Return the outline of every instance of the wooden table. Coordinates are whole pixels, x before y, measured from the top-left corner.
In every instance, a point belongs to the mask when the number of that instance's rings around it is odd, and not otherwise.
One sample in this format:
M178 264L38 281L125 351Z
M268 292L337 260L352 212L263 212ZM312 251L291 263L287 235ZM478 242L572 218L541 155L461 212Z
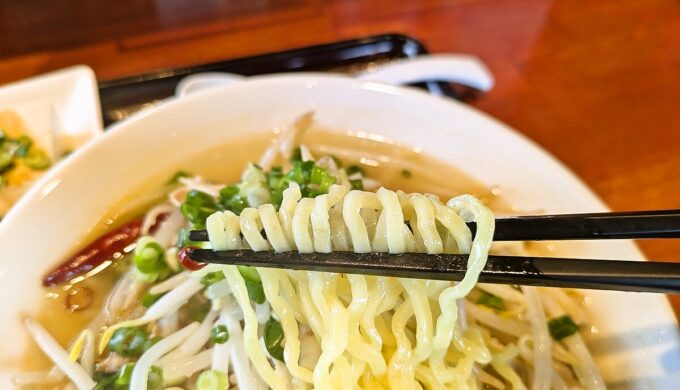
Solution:
M583 2L536 0L423 0L419 1L355 0L322 2L313 0L222 1L218 0L166 0L160 1L118 0L115 5L101 0L98 5L86 0L54 0L49 7L42 2L7 0L0 5L0 84L69 65L83 63L92 66L100 79L111 79L164 67L195 64L386 32L400 32L419 38L432 52L462 52L477 55L486 62L497 79L495 89L471 103L521 131L568 165L615 210L680 208L680 2L673 0L606 0ZM640 242L640 246L651 259L680 261L680 240ZM672 297L676 313L680 313L680 297Z

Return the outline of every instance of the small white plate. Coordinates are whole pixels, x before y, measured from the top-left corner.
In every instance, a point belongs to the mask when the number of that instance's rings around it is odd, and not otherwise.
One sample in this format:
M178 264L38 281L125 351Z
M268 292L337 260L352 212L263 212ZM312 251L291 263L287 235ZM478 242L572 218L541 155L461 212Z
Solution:
M31 78L0 86L0 111L9 110L18 112L31 132L52 131L53 135L36 134L34 138L54 140L58 146L58 151L63 152L73 150L103 132L96 78L91 68L83 65L79 65L55 71ZM53 116L50 127L31 125L38 119L43 122L45 107L49 107Z
M103 132L96 78L91 68L82 65L67 68L31 78L0 86L0 126L20 126L21 130L27 133L40 148L45 151L50 159L55 162ZM0 218L4 215L7 211L30 185L29 182L21 186L8 189L0 196Z

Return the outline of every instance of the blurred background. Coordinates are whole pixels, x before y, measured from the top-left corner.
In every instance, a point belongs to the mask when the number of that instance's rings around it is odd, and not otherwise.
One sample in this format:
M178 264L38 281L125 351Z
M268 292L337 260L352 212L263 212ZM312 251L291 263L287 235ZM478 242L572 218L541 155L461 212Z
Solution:
M582 2L539 0L465 0L373 1L263 0L235 1L222 0L4 0L0 2L0 84L75 64L88 64L103 81L171 67L194 65L388 32L405 34L422 42L430 52L470 53L484 60L497 80L494 90L467 102L518 129L562 160L591 186L614 210L680 208L680 10L680 2L673 0L606 0ZM680 247L678 240L661 240L641 244L648 256L655 259L677 259Z

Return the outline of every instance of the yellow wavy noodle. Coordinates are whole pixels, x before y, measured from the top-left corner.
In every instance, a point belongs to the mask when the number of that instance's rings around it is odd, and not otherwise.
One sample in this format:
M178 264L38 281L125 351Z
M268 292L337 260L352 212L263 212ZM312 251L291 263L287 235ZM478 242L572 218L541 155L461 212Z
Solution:
M423 384L428 388L467 387L474 376L473 363L487 364L492 359L479 331L472 327L464 334L456 325L458 312L457 301L466 296L474 286L486 260L493 234L494 222L492 213L472 196L459 196L444 204L434 196L396 192L381 188L375 193L348 189L334 184L326 195L302 199L300 188L293 182L285 192L278 212L269 204L244 209L239 216L227 211L211 214L206 224L212 247L217 250L242 249L285 251L296 250L304 253L341 251L402 253L406 251L469 253L468 270L462 282L429 281L302 271L260 270L267 299L281 322L285 335L284 355L288 371L297 381L312 384L314 388L381 388L418 389ZM242 278L235 268L225 268L225 273L245 317L244 338L248 355L265 382L276 390L281 386L257 341L257 322ZM321 353L312 371L300 366L300 323L311 330L321 346ZM476 222L477 230L475 240L465 222ZM457 350L452 356L448 349Z
M345 275L351 284L352 292L352 301L348 308L349 312L349 335L348 350L350 354L366 363L368 363L374 375L381 376L385 374L386 370L386 363L379 347L377 347L365 341L360 331L360 320L362 315L365 311L368 301L368 292L366 278L360 275Z
M521 379L510 364L512 361L519 353L516 346L510 344L502 351L494 356L491 362L491 364L495 371L503 378L510 383L512 390L522 390L526 389Z
M411 301L416 320L416 346L413 351L412 360L413 364L417 364L427 359L432 350L433 322L430 307L425 288L425 281L412 279L399 279L403 286Z
M346 360L342 355L347 347L349 335L348 328L348 313L346 309L337 297L335 290L336 280L339 276L338 274L315 272L308 272L310 289L314 297L318 297L314 301L324 323L324 328L321 338L322 353L313 372L314 388L328 388L330 380L329 376L332 364L334 370L343 371L342 376L345 381L352 376L347 374L349 364L345 365Z
M367 277L366 279L371 281L371 285L370 290L367 294L370 298L364 306L363 312L360 321L360 328L363 335L368 338L373 348L380 350L382 349L383 340L376 326L376 320L378 307L386 296L387 278L381 277Z
M244 279L239 272L236 266L225 266L223 271L226 279L230 286L234 296L244 315L244 326L243 333L245 350L254 367L263 380L274 389L286 389L286 385L284 379L275 373L260 345L257 330L258 324L255 312L251 305Z
M308 324L317 338L320 339L323 332L323 322L318 310L315 305L310 290L308 281L300 281L298 290L301 301L301 307Z
M263 268L259 270L266 298L271 305L272 309L279 319L286 335L284 349L284 358L287 367L291 375L301 381L308 383L312 383L312 372L309 370L299 365L300 351L300 345L298 324L295 318L293 309L289 303L279 295L280 280L275 270Z
M406 326L407 322L413 314L413 308L408 297L396 310L392 319L392 323L391 330L396 340L397 348L389 361L388 375L390 387L394 389L411 389L416 386L414 378L415 368L411 358L412 354L411 347L411 343L406 333Z

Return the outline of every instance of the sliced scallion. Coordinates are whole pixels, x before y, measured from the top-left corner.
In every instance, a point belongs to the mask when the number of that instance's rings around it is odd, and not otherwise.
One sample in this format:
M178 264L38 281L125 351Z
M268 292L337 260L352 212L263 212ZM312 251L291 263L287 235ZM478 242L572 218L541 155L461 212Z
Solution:
M552 338L557 341L559 341L574 334L578 332L580 328L573 320L569 315L563 315L563 316L552 318L547 321L548 328Z
M505 304L502 298L492 294L486 292L482 292L478 299L476 301L477 304L482 305L495 310L501 311L505 310Z
M226 343L229 339L229 331L225 325L220 324L212 328L211 334L211 341L216 344L222 344Z
M215 370L208 370L201 373L198 377L196 381L196 390L221 390L228 389L230 385L227 375L222 372Z
M265 325L264 330L264 334L263 336L265 345L270 355L276 359L283 362L284 360L283 354L284 350L284 343L285 335L281 323L274 318L270 318Z

